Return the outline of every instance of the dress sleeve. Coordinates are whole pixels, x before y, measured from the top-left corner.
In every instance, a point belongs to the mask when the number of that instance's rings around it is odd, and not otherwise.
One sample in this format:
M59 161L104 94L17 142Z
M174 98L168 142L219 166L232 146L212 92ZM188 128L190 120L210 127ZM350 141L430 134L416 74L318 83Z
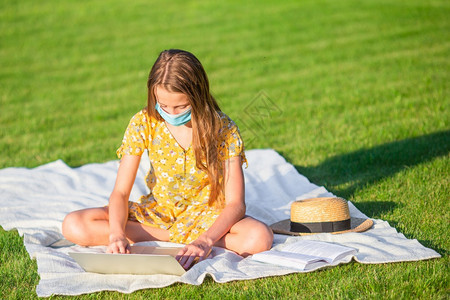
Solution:
M133 116L130 121L124 135L121 146L119 148L116 152L119 159L125 154L130 155L134 155L139 156L148 148L149 142L149 130L148 117L146 111L142 110Z
M225 118L224 121L222 130L221 135L221 142L219 145L219 158L224 161L233 157L240 156L242 160L242 164L249 165L245 156L244 144L238 128L236 124L229 118Z

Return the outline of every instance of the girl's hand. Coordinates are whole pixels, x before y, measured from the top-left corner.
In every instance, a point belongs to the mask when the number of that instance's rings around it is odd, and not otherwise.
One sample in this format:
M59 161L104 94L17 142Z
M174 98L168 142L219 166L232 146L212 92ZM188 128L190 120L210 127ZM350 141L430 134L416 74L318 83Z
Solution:
M130 252L130 245L125 235L117 235L119 236L114 235L110 235L110 243L107 248L107 253L114 253L129 254Z
M179 251L176 257L177 261L181 264L183 268L187 270L190 267L197 262L206 259L210 253L212 249L212 244L202 240L198 239L196 240Z

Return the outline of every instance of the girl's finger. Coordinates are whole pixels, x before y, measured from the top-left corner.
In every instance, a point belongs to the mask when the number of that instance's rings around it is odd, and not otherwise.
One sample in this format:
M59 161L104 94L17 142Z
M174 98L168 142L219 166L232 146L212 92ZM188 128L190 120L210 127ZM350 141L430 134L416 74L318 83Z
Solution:
M176 257L175 257L177 261L181 261L179 260L184 256L187 251L187 247L182 248L177 254Z
M183 266L187 263L190 257L195 256L195 254L191 252L186 252L181 258L179 261L179 263Z
M186 252L182 257L180 261L180 263L185 269L189 268L192 264L193 261L197 258L198 258L198 254L192 251L188 251L190 252Z
M189 256L187 260L183 266L184 269L188 269L191 265L194 260L197 256Z

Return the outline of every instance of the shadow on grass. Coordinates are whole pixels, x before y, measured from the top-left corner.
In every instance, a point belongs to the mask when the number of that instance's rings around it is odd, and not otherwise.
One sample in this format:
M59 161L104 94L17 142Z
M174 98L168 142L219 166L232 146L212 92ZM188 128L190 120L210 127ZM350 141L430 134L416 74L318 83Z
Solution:
M418 137L406 139L385 144L367 149L363 149L346 154L334 156L328 159L316 166L307 167L295 166L298 171L310 179L310 181L316 184L325 186L329 191L344 198L348 198L354 194L356 190L379 181L384 178L392 176L405 169L441 156L448 155L450 151L450 130L433 133ZM391 203L385 203L379 207L380 202L372 203L361 203L364 207L360 207L365 211L370 211L386 209L395 204ZM373 214L377 215L382 211L379 211Z
M400 206L404 206L400 203L397 203L393 201L363 201L361 202L353 203L359 210L366 213L366 215L372 218L377 218L380 216L393 211L395 208L399 208Z

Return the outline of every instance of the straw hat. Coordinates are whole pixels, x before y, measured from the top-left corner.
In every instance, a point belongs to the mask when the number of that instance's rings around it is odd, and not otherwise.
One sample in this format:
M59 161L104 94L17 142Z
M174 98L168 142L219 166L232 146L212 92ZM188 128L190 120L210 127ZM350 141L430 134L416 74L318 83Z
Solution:
M341 198L328 197L322 198L312 198L293 202L291 206L291 215L290 219L284 220L271 225L272 230L276 233L292 235L311 235L309 234L328 232L334 234L352 232L360 232L365 231L372 227L373 223L372 219L364 219L351 217L350 215L347 201Z

